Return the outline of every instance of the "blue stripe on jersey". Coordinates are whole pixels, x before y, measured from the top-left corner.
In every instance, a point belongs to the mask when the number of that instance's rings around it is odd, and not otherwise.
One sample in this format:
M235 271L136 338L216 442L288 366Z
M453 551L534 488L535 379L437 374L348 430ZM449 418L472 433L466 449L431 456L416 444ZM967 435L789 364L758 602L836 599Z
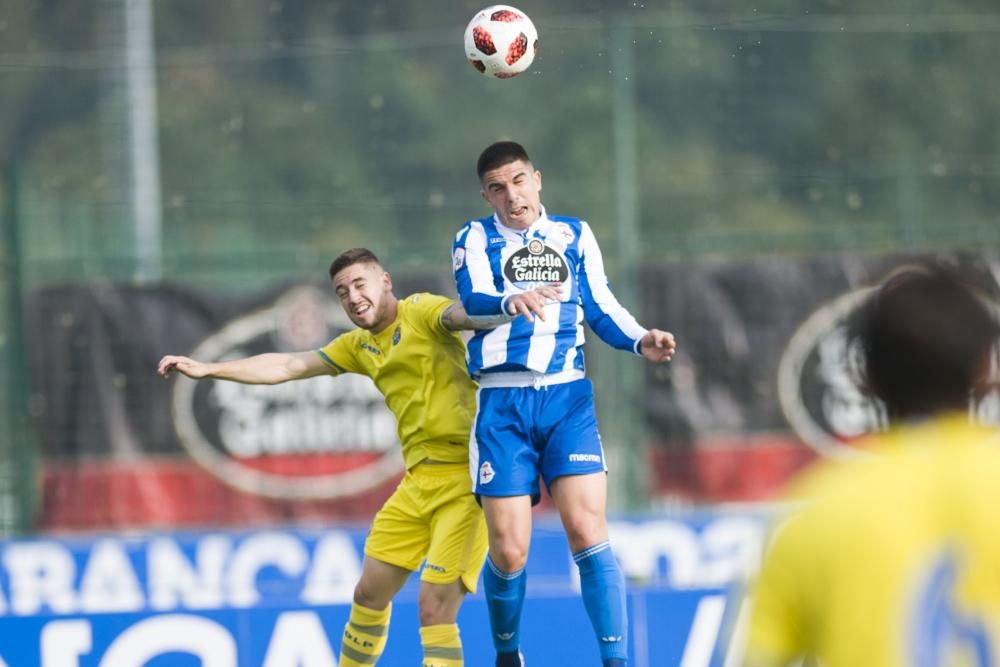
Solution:
M564 255L569 265L573 267L581 267L580 244L582 228L582 224L579 219L562 216L548 216L550 220L566 223L570 227L573 232L575 237L573 241L566 247ZM567 298L570 303L581 304L581 297L580 286L576 280L570 280L570 293Z
M610 314L604 312L592 297L592 289L590 283L590 278L587 274L585 268L581 267L579 274L581 295L583 301L584 315L587 322L597 335L604 341L615 348L623 350L634 351L635 341L624 333L613 320Z
M467 342L466 349L466 359L467 367L472 374L474 369L478 369L482 367L483 363L483 345L485 336L492 330L477 330L471 339Z
M528 320L526 316L521 316L514 319L510 324L511 328L507 342L506 353L506 363L518 364L526 367L532 339L535 323Z
M576 322L579 306L574 302L560 304L559 323L559 330L555 335L556 341L555 350L546 372L551 373L562 371L568 352L576 346L577 332ZM574 368L583 369L583 354L577 354L574 364Z

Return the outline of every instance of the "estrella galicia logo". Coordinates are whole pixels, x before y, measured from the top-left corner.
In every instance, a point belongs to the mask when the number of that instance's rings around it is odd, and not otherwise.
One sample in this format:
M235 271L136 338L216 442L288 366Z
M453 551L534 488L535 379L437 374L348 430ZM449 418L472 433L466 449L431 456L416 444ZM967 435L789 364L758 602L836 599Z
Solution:
M401 328L398 324L394 332L393 336L392 341L393 346L398 345L401 339Z
M172 409L175 429L182 444L198 463L229 485L250 493L276 498L294 499L347 497L367 491L402 471L395 420L371 379L353 373L335 377L325 375L278 385L251 385L215 380L196 381L179 376L173 388ZM268 307L237 318L210 335L191 352L192 357L209 361L238 358L280 349L319 349L330 340L354 328L340 307L319 289L299 286L288 290Z
M513 285L521 289L532 289L538 285L552 283L562 283L569 279L569 270L566 260L561 254L538 239L533 239L522 248L518 250L508 257L503 269L504 275Z

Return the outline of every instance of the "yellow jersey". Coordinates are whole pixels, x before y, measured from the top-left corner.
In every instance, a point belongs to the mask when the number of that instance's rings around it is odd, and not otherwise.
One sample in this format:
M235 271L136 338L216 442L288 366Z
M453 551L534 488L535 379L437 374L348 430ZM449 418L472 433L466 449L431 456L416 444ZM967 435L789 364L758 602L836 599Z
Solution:
M796 485L792 495L803 507L776 530L755 588L748 641L748 664L782 664L799 655L818 657L824 667L887 667L975 666L1000 664L1000 442L996 431L970 425L964 415L904 426L871 439L871 447L878 455L862 461L820 463Z
M476 410L475 385L469 377L465 362L465 345L458 333L445 329L441 323L441 314L454 301L442 296L420 293L399 300L396 320L376 335L360 328L339 336L317 352L329 368L331 374L356 373L370 377L385 398L386 404L397 420L397 432L407 470L426 459L448 462L467 462L472 421Z

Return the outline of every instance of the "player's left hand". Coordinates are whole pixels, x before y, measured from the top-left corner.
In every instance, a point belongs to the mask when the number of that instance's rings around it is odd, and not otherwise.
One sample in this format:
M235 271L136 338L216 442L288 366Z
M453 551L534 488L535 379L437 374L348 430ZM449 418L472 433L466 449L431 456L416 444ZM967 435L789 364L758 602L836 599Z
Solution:
M639 348L643 357L654 362L659 362L670 361L674 354L676 347L676 342L672 333L663 331L656 329L650 329L641 340Z

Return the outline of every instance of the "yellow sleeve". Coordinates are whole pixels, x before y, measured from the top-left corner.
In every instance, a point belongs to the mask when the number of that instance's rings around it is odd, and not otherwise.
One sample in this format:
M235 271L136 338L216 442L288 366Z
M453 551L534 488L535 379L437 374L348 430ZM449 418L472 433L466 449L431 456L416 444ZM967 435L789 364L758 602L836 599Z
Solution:
M414 320L424 327L428 332L451 335L451 331L445 329L441 323L441 317L445 310L455 302L451 299L443 296L429 293L417 293L406 298L409 303L410 311L414 315Z
M785 664L808 651L805 631L811 594L805 590L815 575L810 569L813 564L808 542L803 530L805 519L800 513L777 527L767 551L761 570L752 590L750 623L747 641L747 665L766 665Z
M360 373L353 353L357 346L354 343L353 331L339 336L322 348L315 351L326 365L330 375L338 375L351 372Z

